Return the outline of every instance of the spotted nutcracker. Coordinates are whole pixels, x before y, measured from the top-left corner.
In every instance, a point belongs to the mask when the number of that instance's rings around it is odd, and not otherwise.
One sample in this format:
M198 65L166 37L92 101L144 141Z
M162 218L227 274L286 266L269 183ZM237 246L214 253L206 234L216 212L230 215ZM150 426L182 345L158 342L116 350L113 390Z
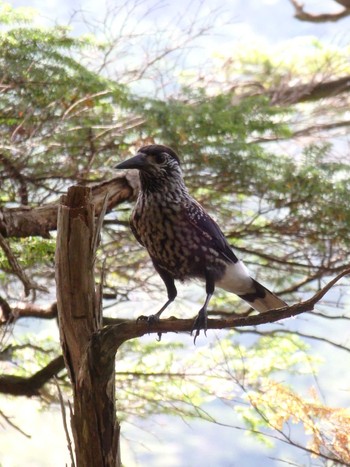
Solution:
M149 145L141 148L135 156L117 165L116 169L139 169L141 188L130 221L132 231L139 243L147 249L156 270L164 282L167 289L168 299L156 314L147 317L149 324L158 321L161 314L176 297L177 291L174 280L186 281L195 277L204 280L206 287L206 299L194 322L195 338L199 335L200 330L207 328L207 308L216 286L234 293L247 302L253 308L259 312L264 312L271 309L283 307L286 303L250 276L246 266L237 258L217 224L197 201L191 197L184 183L178 155L171 148L161 145Z

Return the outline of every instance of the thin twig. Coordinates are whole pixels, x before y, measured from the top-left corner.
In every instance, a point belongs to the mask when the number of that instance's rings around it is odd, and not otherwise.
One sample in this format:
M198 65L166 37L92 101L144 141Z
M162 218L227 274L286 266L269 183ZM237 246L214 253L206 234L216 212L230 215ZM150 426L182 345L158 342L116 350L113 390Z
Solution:
M24 432L24 431L11 421L11 419L7 416L0 410L0 415L6 422L7 423L17 431L27 438L31 439L31 435L28 434Z
M58 394L61 410L63 425L66 437L68 450L69 450L71 461L71 467L75 467L75 463L73 450L69 432L68 427L64 402L61 390L57 379L55 375L54 377L54 381L57 388Z

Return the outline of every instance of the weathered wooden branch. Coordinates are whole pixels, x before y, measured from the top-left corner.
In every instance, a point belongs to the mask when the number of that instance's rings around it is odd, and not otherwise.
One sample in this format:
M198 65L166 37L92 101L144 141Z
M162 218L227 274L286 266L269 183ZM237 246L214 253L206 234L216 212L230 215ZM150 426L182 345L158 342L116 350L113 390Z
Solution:
M37 207L22 206L17 208L5 209L0 210L0 234L4 237L18 237L39 236L46 238L50 238L50 231L56 230L57 224L58 202ZM109 211L122 202L132 199L138 193L139 180L137 174L133 171L126 173L122 173L110 180L95 185L91 187L92 193L92 201L95 207L95 212L98 216L107 192L109 196L108 198L107 211Z
M120 467L120 429L116 417L114 376L115 356L110 354L106 357L99 334L102 327L102 309L100 301L96 298L94 278L94 262L99 233L95 223L95 212L91 194L91 189L77 186L69 189L59 208L56 259L57 302L61 344L66 367L72 383L74 400L71 420L75 446L76 463L77 467ZM102 216L107 203L101 209ZM101 226L101 217L96 224Z

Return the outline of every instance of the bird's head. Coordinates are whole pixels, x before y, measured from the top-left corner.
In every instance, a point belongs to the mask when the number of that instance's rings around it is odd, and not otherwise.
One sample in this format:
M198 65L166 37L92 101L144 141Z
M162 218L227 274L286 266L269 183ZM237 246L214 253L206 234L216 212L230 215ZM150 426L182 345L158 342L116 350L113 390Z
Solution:
M183 184L179 158L175 151L168 147L163 145L148 145L140 148L135 156L117 165L115 168L120 169L135 169L139 170L142 189L146 190L155 191L161 190L167 187L167 190L171 189L171 185L178 183Z

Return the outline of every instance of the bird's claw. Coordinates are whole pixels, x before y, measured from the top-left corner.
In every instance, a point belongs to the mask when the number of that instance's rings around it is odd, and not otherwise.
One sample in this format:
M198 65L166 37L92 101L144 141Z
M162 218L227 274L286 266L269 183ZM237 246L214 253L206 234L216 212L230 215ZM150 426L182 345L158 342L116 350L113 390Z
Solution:
M201 309L198 314L193 324L191 331L191 336L194 331L196 331L194 337L194 345L196 342L196 338L200 335L200 331L203 330L206 337L207 325L207 314L205 310Z

